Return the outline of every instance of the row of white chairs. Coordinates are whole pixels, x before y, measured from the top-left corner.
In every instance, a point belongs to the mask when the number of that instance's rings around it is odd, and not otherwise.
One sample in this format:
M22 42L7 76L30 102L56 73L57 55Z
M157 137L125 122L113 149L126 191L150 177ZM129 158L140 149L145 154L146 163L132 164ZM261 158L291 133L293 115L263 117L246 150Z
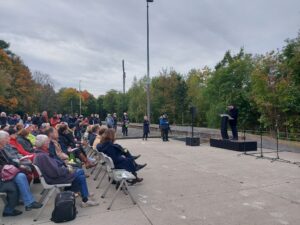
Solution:
M133 204L137 204L135 200L129 189L127 181L135 180L135 176L131 173L123 169L115 169L112 159L103 153L99 152L95 149L89 148L87 152L88 157L94 158L99 164L90 171L91 175L95 172L94 180L96 181L103 170L103 174L97 184L96 188L99 189L101 184L107 176L109 181L107 184L101 197L104 199L110 187L112 186L113 182L116 182L118 185L117 191L115 193L107 209L110 210L117 196L121 189L126 195L128 194L132 200ZM33 220L37 221L44 210L45 207L54 193L60 193L65 187L69 187L73 184L69 183L65 184L58 184L52 185L48 184L44 178L42 173L37 165L33 165L39 176L43 190L41 194L42 195L39 202L43 204L42 209L41 207ZM6 193L1 193L0 191L0 196L3 200L6 204Z
M87 154L88 156L93 158L98 162L98 166L96 167L91 171L91 176L94 172L95 173L94 180L96 181L99 177L99 176L103 170L104 171L96 187L99 190L100 186L105 178L106 177L108 177L109 181L101 197L104 198L113 182L115 182L118 186L117 190L114 195L111 202L108 207L107 209L110 210L116 198L120 191L121 189L127 195L128 193L134 205L136 202L128 187L128 181L131 181L135 179L135 176L131 173L123 169L116 169L112 160L112 159L103 153L96 150L90 147Z

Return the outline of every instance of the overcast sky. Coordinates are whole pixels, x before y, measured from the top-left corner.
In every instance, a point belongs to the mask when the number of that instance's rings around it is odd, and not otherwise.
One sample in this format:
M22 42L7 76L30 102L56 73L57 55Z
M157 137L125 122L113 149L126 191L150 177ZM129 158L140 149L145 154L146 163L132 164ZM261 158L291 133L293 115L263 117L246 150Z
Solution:
M0 0L0 38L11 44L11 50L20 56L32 71L37 70L50 74L56 82L56 89L64 86L78 88L79 80L82 80L82 88L88 90L96 95L102 94L111 89L122 90L122 72L121 61L125 58L127 77L127 90L135 76L139 78L146 74L146 0ZM150 6L150 48L151 76L157 75L162 68L172 68L184 74L193 68L202 68L206 65L213 67L222 57L226 50L236 52L243 46L248 53L262 53L282 47L286 38L295 38L300 28L300 0L294 0L155 0Z

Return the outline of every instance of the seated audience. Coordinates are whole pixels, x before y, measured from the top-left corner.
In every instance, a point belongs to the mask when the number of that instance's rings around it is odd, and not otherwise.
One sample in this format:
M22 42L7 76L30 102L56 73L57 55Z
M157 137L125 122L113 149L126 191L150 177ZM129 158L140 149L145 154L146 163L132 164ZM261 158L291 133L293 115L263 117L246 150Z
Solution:
M107 126L103 125L101 126L100 127L98 133L94 141L93 146L92 144L93 149L96 149L98 144L101 142L101 138L103 134L108 128Z
M57 114L58 113L54 113L53 116L53 118L52 116L50 120L50 124L52 127L56 127L56 125L60 123L60 119Z
M36 202L30 190L29 184L26 175L22 172L19 172L13 179L12 181L17 185L18 189L24 203L26 212L32 210L30 209L35 209L43 207L41 206L43 205L37 202ZM19 162L14 159L11 159L7 153L5 151L9 141L9 135L8 133L4 131L0 131L0 164L1 170L2 172L2 168L6 165L12 165L20 169L20 171L22 170L23 165L19 164Z
M64 153L70 155L68 154L72 153L76 156L75 157L79 159L84 163L86 168L88 169L96 166L97 164L91 161L87 158L86 154L83 149L80 143L76 143L75 139L72 132L68 129L68 125L66 124L61 124L59 127L58 132L59 136L58 141L60 145L62 150Z
M9 144L12 146L16 149L17 149L18 153L22 155L22 156L26 156L32 161L34 157L34 154L31 153L25 150L21 144L17 141L16 128L15 130L14 126L10 126L8 130L8 132L10 136Z
M21 144L26 151L32 153L34 152L34 149L32 144L28 138L29 133L28 130L27 130L23 128L24 129L21 129L18 133L17 140L19 144Z
M49 154L55 158L57 158L63 161L65 161L69 159L69 156L65 153L63 152L59 143L58 142L58 134L57 130L52 127L49 128L49 129L45 131L45 135L47 135L50 140L49 149Z
M6 127L4 126L8 125L8 121L7 114L5 112L1 112L0 117L0 126L2 127Z
M140 182L143 181L143 178L139 178L137 174L137 171L145 167L147 164L140 165L135 162L135 158L127 151L127 153L120 145L114 144L115 140L115 130L111 128L108 128L103 134L101 139L101 143L97 145L97 151L102 152L108 156L113 160L115 168L118 169L124 169L132 173L136 178L133 182L134 183Z
M22 211L17 210L14 208L18 205L19 201L19 193L16 185L14 181L7 181L5 182L0 179L0 192L2 192L6 193L6 202L2 215L4 217L13 216L17 216L23 213L22 212ZM1 179L1 175L0 173L0 177ZM3 169L1 168L0 168L1 170Z
M90 135L88 141L89 139L89 145L92 146L93 146L94 141L96 137L97 136L100 129L100 125L98 123L97 125L93 125L92 129L92 133Z
M70 190L76 192L80 191L82 199L81 207L87 207L96 206L100 204L89 199L90 195L88 189L85 175L83 169L77 169L75 170L71 167L66 167L61 161L56 159L49 154L49 147L50 139L45 135L38 135L36 139L36 145L37 149L36 152L36 156L34 162L40 169L45 179L48 184L59 184L72 183Z

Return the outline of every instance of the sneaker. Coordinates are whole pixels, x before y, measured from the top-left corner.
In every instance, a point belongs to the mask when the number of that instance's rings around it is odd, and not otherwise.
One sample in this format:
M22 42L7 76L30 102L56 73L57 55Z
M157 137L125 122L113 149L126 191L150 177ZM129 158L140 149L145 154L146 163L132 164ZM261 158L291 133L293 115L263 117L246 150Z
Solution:
M88 202L82 202L81 205L82 208L91 207L100 205L98 204L100 203L90 200L86 201Z
M12 216L10 217L21 215L22 213L22 211L16 210L16 209L11 212L12 213L3 212L2 216L5 217L9 217Z
M37 209L42 207L43 205L42 204L35 201L36 202L31 203L30 205L25 207L26 212L27 211L31 211L33 209Z

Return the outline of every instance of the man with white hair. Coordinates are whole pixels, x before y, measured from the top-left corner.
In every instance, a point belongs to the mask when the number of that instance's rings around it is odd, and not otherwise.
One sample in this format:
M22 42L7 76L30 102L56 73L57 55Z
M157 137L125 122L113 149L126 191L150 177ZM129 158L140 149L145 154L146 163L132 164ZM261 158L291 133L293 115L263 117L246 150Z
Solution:
M1 112L0 117L0 127L3 128L8 125L8 121L7 116L5 112Z
M36 145L37 149L36 152L36 156L33 163L39 167L45 179L48 184L59 184L72 183L71 190L72 191L76 192L80 191L81 193L82 200L81 207L87 207L96 206L100 204L89 199L90 195L88 189L85 175L83 169L77 169L75 170L71 167L67 167L62 161L55 158L49 155L49 147L50 139L45 135L38 135L36 138Z
M25 174L21 172L19 172L13 179L12 181L14 181L18 188L25 206L25 211L30 211L31 209L35 209L43 207L41 206L43 205L37 202L36 202L30 190L29 184L27 178ZM2 172L2 168L6 165L12 165L18 168L22 168L21 167L18 163L18 162L11 160L4 150L4 147L8 144L9 140L9 135L8 133L4 131L0 131L0 164L1 170ZM1 177L1 172L0 175Z

